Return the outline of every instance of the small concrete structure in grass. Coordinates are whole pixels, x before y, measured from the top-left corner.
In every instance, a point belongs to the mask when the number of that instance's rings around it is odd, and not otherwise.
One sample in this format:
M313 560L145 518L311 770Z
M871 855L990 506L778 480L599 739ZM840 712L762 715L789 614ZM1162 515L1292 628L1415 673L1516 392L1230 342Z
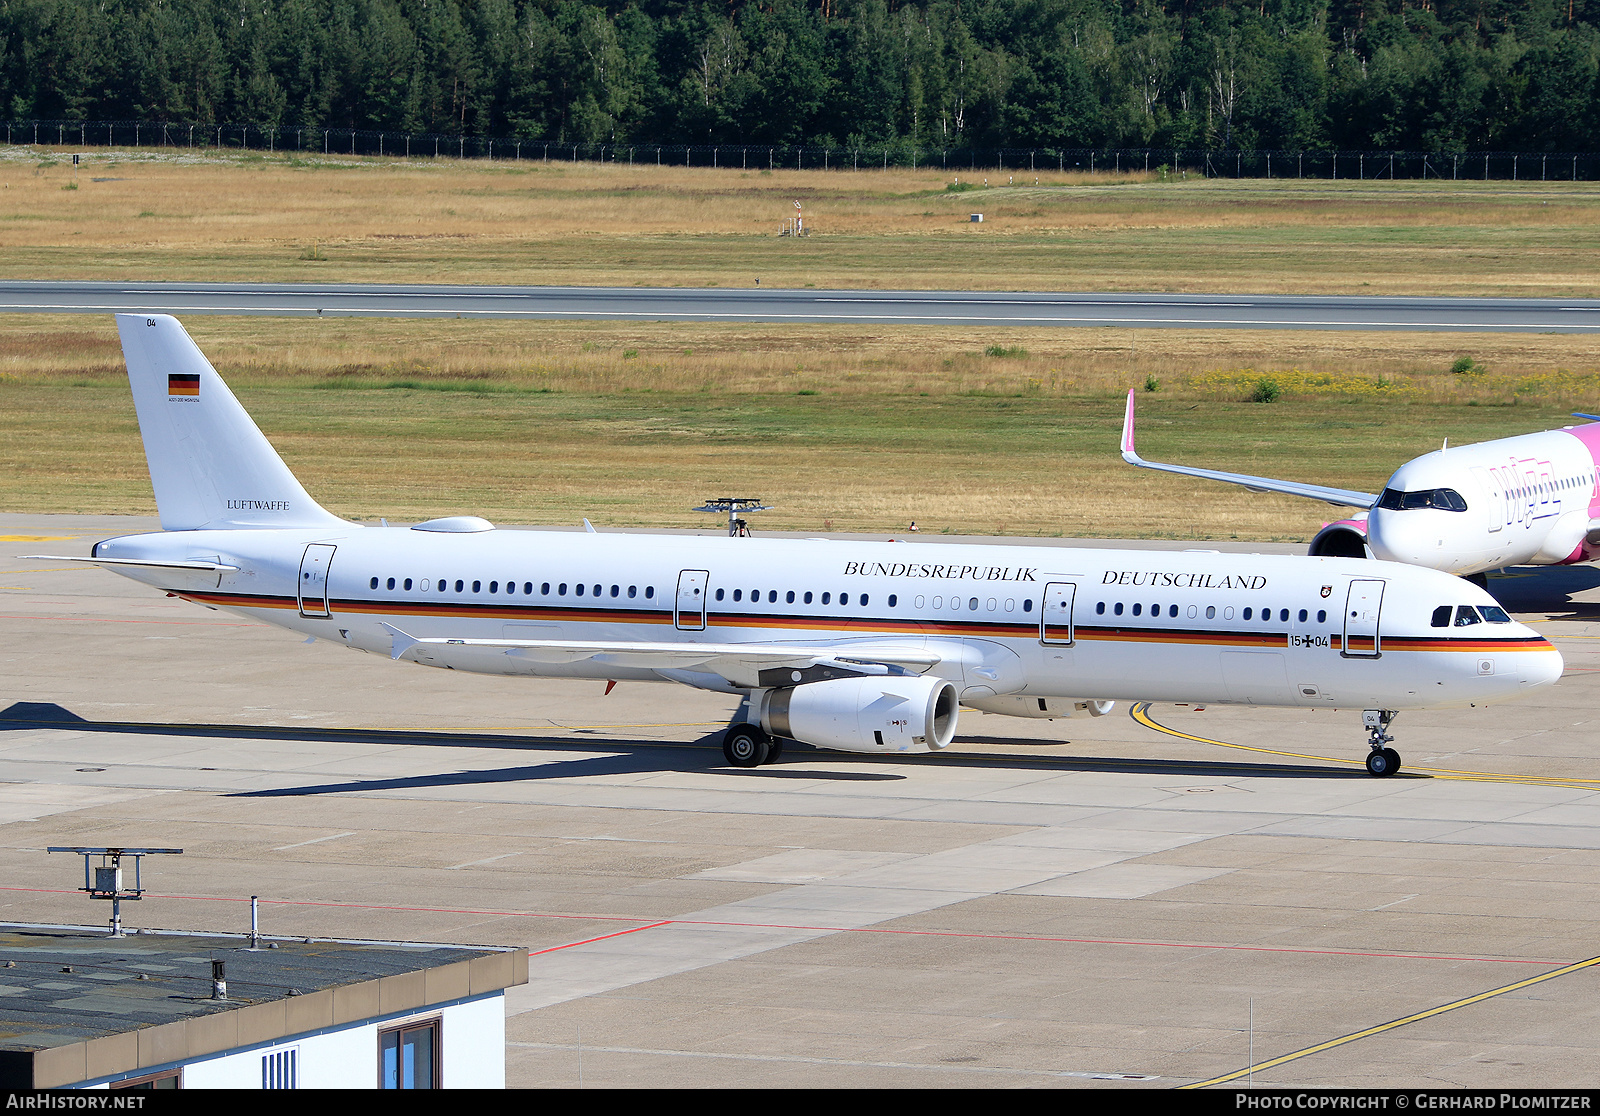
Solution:
M407 943L261 937L253 950L248 936L143 930L115 938L96 928L0 924L0 1088L504 1088L505 1079L505 989L527 982L528 964L525 950Z

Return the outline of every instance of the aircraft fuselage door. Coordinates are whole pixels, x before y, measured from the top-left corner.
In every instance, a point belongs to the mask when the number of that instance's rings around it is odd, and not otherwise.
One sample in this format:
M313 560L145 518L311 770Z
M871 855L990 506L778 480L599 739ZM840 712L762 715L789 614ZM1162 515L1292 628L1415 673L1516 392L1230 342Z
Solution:
M1070 582L1053 582L1046 585L1040 613L1040 639L1044 644L1069 645L1074 643L1073 612L1076 585Z
M1381 656L1380 614L1385 582L1379 579L1352 579L1348 593L1343 626L1344 631L1341 654L1345 657L1377 658Z
M306 547L301 563L297 585L297 593L300 615L309 618L326 618L330 615L328 599L328 576L331 563L336 547L330 544L310 544Z
M1505 502L1501 486L1497 478L1490 470L1480 467L1473 467L1471 471L1489 502L1488 531L1492 533L1501 531L1507 522L1504 509Z
M706 628L706 592L709 576L708 571L696 570L685 570L680 572L678 584L675 611L675 625L679 630L698 631Z

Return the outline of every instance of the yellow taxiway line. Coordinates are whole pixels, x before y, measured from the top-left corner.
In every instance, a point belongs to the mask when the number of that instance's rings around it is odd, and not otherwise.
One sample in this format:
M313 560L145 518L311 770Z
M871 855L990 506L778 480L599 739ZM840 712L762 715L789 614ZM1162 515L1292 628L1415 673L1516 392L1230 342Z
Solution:
M1460 999L1271 1059L1213 1078L1180 1086L1179 1089L1195 1089L1227 1083L1314 1054L1328 1050L1412 1023L1417 1022L1600 964L1600 956L1564 966L1543 974Z
M1567 787L1575 789L1600 789L1600 779L1527 776L1508 773L1479 772L1425 767L1403 767L1397 777L1442 779L1456 781L1494 782L1544 786ZM1150 729L1178 738L1219 747L1333 764L1361 766L1365 761L1298 753L1284 750L1249 746L1196 735L1161 724L1149 715L1150 702L1137 702L1130 707L1130 715L1136 722Z

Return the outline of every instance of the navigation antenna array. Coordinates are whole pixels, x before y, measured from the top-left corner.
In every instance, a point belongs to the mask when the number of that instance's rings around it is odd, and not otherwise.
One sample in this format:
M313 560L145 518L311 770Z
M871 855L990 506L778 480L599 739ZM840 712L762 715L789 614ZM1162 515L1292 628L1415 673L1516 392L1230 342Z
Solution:
M794 203L796 211L795 216L786 219L780 236L805 236L810 235L804 225L802 203L796 199Z
M111 937L125 937L121 926L120 905L123 900L140 900L144 892L141 875L142 858L147 855L160 854L183 854L183 849L165 848L59 847L47 847L48 853L63 852L79 854L84 857L85 883L81 889L93 899L112 901ZM121 861L125 856L133 859L133 886L126 888ZM91 860L97 856L101 859L99 865L92 865Z
M741 513L754 511L771 510L772 506L762 504L760 498L741 498L721 497L707 500L705 504L692 510L714 513L726 513L728 518L728 533L729 537L746 536L750 534L747 523L740 517Z

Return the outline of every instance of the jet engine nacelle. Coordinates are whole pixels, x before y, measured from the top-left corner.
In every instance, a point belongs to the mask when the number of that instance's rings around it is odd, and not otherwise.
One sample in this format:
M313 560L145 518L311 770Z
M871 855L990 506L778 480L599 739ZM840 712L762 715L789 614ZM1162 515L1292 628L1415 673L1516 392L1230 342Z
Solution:
M1325 524L1309 544L1308 554L1312 556L1361 558L1369 559L1374 557L1367 543L1367 526L1365 512L1359 516Z
M962 704L985 712L1023 718L1042 719L1066 718L1084 713L1094 717L1104 716L1115 708L1115 701L1108 701L1010 694L965 699Z
M1585 560L1585 544L1589 529L1589 511L1585 508L1579 511L1564 513L1550 529L1540 549L1534 557L1533 562L1539 564L1566 564Z
M760 723L768 733L822 747L858 752L902 752L935 751L947 747L953 739L958 717L958 695L951 681L930 676L868 676L835 679L768 691L763 699Z

